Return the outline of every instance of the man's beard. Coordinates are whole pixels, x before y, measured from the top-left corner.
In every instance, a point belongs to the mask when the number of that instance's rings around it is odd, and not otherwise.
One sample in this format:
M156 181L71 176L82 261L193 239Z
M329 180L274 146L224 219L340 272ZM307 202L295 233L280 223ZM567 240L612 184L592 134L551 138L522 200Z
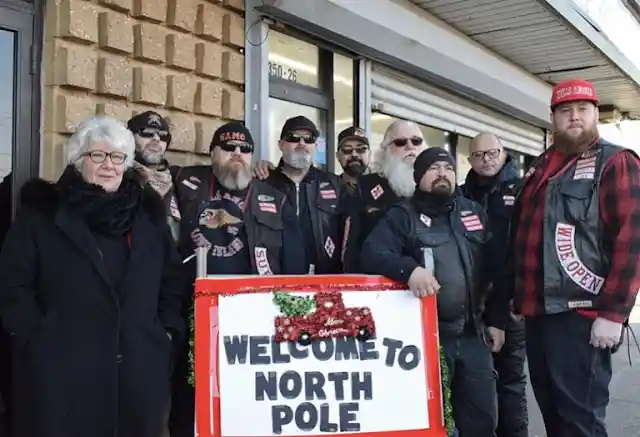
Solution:
M567 153L574 153L583 151L599 136L597 126L593 125L589 130L584 126L582 133L576 137L571 136L563 132L554 132L553 137L553 142L555 147Z
M345 165L344 170L346 174L352 177L357 177L361 175L365 172L366 168L363 161L359 157L351 160Z
M413 162L408 162L401 157L392 155L385 150L380 167L383 174L388 181L391 188L398 196L406 198L411 197L415 190L415 183L413 177Z
M252 175L250 169L242 163L241 167L237 168L233 168L231 165L233 161L231 161L224 165L216 164L212 166L214 174L222 186L231 191L236 191L245 189L248 186L252 179Z
M312 154L305 150L295 150L285 150L283 153L283 161L288 165L293 168L300 170L306 170L310 168L313 163L313 159Z
M445 179L438 179L432 183L431 189L431 193L438 197L447 197L451 196L452 192L453 192L451 183Z
M154 165L161 164L165 159L165 152L157 152L148 150L146 147L142 149L138 147L136 149L136 154L138 159L142 164L149 165Z

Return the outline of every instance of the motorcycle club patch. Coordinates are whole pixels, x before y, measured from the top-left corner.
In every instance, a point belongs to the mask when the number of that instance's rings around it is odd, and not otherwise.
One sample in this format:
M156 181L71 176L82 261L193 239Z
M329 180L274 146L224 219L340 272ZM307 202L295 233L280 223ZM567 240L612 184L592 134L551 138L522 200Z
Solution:
M181 183L192 190L197 190L198 186L196 185L192 182L186 179L184 179Z
M430 227L431 225L431 218L428 216L424 214L420 214L420 220L425 226Z
M473 214L475 215L471 215L464 217L461 218L462 222L465 227L467 231L480 231L484 230L484 228L478 216L478 215Z
M504 205L507 206L513 206L515 202L515 196L508 195L504 195L503 197Z
M324 247L326 252L330 258L332 257L335 249L335 246L331 238L329 237L327 237Z
M267 256L267 249L263 247L255 247L254 251L255 255L256 267L259 275L264 276L269 276L273 275Z
M259 209L264 212L274 213L278 212L275 204L271 202L259 202Z
M176 198L177 197L173 196L171 198L169 207L171 216L176 220L179 221L181 218L180 210L179 210Z
M557 223L555 233L555 245L557 258L566 276L582 289L594 295L598 295L604 283L604 278L596 274L585 265L580 258L575 243L575 226L567 223Z
M585 157L581 158L577 161L574 173L573 180L589 179L593 180L595 176L596 162L596 156Z
M322 190L321 189L320 194L322 198L327 200L331 199L335 199L337 198L336 191L332 189L327 189L329 190Z
M376 200L382 196L384 192L384 189L380 186L382 185L378 184L373 189L372 188L370 192L374 200Z

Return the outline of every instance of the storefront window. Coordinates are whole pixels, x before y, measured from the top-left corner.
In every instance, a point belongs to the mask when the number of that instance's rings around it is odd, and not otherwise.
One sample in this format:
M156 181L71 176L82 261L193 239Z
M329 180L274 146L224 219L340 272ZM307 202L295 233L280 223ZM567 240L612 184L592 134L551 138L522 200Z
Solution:
M465 182L466 176L471 169L471 166L468 159L471 153L470 148L471 142L471 138L459 135L458 137L456 151L456 164L457 182L459 185Z
M307 117L315 123L320 132L320 136L317 141L315 160L317 168L327 169L327 164L326 139L325 135L326 129L325 112L320 109L273 98L269 98L269 105L269 161L275 164L279 162L282 155L278 145L282 128L287 119L301 115Z
M339 133L343 130L353 125L354 121L353 81L354 73L354 63L353 59L337 54L334 54L333 96L335 105L335 129L336 141ZM343 171L334 152L334 170L337 175Z
M320 83L318 71L319 71L319 50L316 46L284 34L270 30L268 43L269 49L269 72L270 76L282 79L296 84L305 85L318 88Z
M370 140L372 149L375 150L379 149L381 143L384 137L385 132L389 125L399 119L397 118L386 114L378 113L374 113L372 116L371 129L371 136ZM417 123L423 135L426 143L429 147L442 147L449 150L449 140L448 142L449 133L444 131Z

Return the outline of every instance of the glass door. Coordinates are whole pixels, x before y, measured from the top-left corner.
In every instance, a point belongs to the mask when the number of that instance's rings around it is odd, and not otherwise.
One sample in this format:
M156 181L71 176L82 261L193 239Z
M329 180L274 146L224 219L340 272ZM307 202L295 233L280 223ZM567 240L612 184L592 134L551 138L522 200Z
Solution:
M0 216L0 238L4 236L2 227L7 219L15 214L16 206L12 199L16 199L19 189L26 180L38 174L39 168L39 143L37 131L37 125L34 121L39 119L39 103L34 100L34 84L38 76L36 59L32 59L34 8L33 4L11 0L0 0Z

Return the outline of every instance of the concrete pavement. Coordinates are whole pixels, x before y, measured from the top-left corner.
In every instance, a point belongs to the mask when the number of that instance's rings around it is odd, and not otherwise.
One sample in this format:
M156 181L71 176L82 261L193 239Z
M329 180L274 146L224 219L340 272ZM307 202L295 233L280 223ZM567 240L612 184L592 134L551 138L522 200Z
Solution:
M630 366L626 343L619 352L613 355L613 375L610 388L611 400L607 413L607 424L610 437L640 437L640 353L631 338L631 358L632 366ZM554 437L546 434L541 416L529 384L528 391L530 424L529 429L529 437ZM637 337L640 342L640 307L638 302L630 320Z

